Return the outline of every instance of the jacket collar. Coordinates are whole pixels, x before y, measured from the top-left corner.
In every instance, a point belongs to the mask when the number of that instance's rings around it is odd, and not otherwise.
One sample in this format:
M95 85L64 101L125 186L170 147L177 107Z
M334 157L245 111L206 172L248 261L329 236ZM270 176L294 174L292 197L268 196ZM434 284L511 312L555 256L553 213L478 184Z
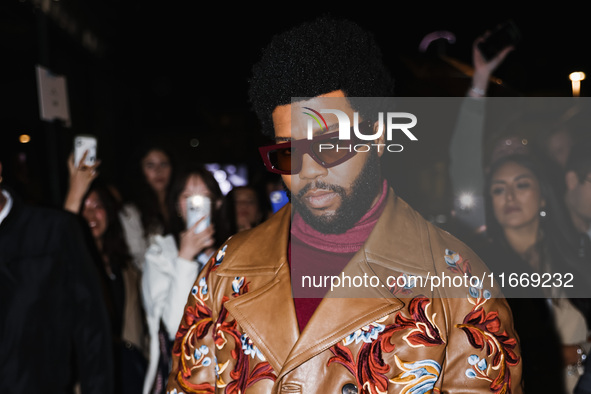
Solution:
M268 282L250 292L226 302L226 307L259 348L276 371L280 371L280 377L307 360L332 346L340 340L359 329L402 308L405 304L387 290L386 277L400 274L394 267L407 273L424 274L427 267L432 265L432 257L429 251L425 221L416 219L420 216L390 189L385 209L365 244L354 256L343 271L345 275L377 275L384 286L347 289L343 293L335 292L329 297L325 297L301 334L299 332L292 298L287 253L291 208L289 204L256 229L245 234L243 239L216 272L220 276L268 277Z

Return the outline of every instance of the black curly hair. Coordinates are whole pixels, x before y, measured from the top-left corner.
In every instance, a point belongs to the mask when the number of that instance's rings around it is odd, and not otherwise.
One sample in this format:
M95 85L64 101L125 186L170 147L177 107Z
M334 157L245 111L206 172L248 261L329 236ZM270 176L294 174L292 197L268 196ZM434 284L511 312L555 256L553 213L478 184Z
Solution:
M254 65L249 90L249 101L261 124L263 134L272 137L274 133L271 115L274 109L278 106L291 103L292 98L310 98L341 89L350 99L351 106L362 115L364 119L377 119L377 112L370 113L362 107L364 100L359 104L350 98L363 97L389 97L393 95L393 80L382 59L382 54L372 34L352 21L323 16L312 21L306 22L274 37L264 51L259 62Z

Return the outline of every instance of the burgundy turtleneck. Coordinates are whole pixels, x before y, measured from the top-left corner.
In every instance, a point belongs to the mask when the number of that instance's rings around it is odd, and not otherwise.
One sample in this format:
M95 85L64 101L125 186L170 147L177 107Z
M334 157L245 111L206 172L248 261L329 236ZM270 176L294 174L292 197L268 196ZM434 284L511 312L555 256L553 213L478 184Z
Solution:
M300 331L302 331L327 291L330 291L330 282L325 283L321 280L325 277L338 276L353 256L364 244L384 209L388 190L387 180L384 180L381 194L378 200L372 207L352 228L341 234L324 234L309 226L296 211L292 220L290 241L288 247L288 259L290 266L295 307ZM305 286L302 287L302 275L313 279L306 279Z

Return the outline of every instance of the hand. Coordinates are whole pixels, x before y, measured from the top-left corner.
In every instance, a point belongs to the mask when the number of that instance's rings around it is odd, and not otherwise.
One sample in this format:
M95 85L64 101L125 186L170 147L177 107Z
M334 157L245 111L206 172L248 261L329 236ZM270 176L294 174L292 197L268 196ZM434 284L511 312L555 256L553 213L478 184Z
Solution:
M97 169L100 164L100 160L97 160L94 165L89 166L85 165L84 161L88 151L86 151L83 155L78 166L75 165L73 153L69 155L67 165L68 163L69 177L69 186L64 206L65 209L77 214L79 211L83 198L91 184L98 175Z
M507 56L514 48L513 46L509 46L500 51L494 58L488 61L483 56L478 47L479 43L484 41L488 36L490 32L486 32L484 35L476 39L473 44L473 56L474 74L472 78L472 88L485 92L486 92L488 85L490 76L493 72L504 60Z
M190 228L180 234L179 257L183 258L187 260L192 260L203 250L213 246L215 241L213 236L215 232L213 226L211 224L202 231L196 234L194 229L207 217L204 217L199 220Z

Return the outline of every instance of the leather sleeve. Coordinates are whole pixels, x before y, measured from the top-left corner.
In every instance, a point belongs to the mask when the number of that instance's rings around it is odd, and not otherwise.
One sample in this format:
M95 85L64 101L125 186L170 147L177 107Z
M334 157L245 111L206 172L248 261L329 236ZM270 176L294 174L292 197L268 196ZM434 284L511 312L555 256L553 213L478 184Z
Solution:
M493 298L473 297L469 296L464 299L445 299L441 301L447 304L449 322L448 326L449 332L445 358L440 385L441 392L451 393L463 391L467 386L472 393L481 392L485 393L496 392L521 393L521 363L520 350L517 336L513 329L510 309L504 298Z
M437 385L442 392L459 392L468 387L470 392L495 392L522 393L521 379L522 365L520 348L518 336L514 329L512 312L497 283L486 274L491 272L477 255L464 245L456 241L447 240L444 242L458 251L447 249L439 257L434 253L434 257L444 260L445 264L439 266L440 274L463 276L475 279L466 286L456 286L452 289L443 289L441 294L445 296L439 300L442 306L447 334L446 352L440 381Z
M198 276L188 298L180 325L176 335L172 353L172 366L167 385L167 392L174 393L188 392L213 393L216 387L216 372L218 368L216 355L216 345L214 335L214 327L218 318L215 306L214 292L215 284L210 280L215 276L211 273L216 269L216 262L223 258L222 251L218 251Z

